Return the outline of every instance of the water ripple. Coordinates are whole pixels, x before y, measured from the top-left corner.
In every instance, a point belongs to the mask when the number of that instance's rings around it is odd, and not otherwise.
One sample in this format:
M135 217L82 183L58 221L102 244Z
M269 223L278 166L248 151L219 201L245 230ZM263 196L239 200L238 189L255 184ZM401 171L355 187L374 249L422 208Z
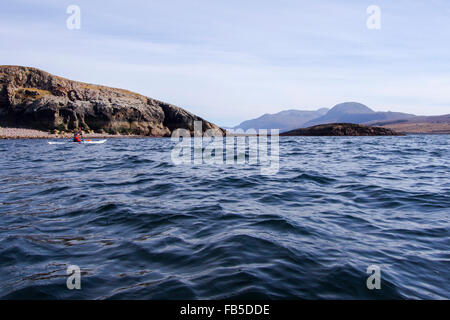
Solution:
M280 172L273 176L262 176L257 166L215 166L209 165L176 166L170 161L171 141L167 139L113 139L102 145L74 147L70 145L50 146L43 141L17 140L0 142L0 269L0 298L9 299L242 299L450 299L448 286L450 201L450 144L447 136L374 137L281 137L280 142ZM382 271L382 290L368 290L366 285L368 265L379 265ZM82 290L68 290L66 268L72 264L80 266L82 273Z

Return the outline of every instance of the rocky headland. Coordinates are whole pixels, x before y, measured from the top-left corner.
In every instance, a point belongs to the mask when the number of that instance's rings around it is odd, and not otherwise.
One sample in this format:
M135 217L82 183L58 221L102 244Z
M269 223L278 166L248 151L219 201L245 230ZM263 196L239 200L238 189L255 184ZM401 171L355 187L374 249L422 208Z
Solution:
M99 135L132 135L162 137L170 136L173 130L181 128L194 131L194 121L202 121L202 130L213 129L223 129L179 107L126 90L113 88L74 81L53 75L35 68L19 66L0 66L0 127L33 129L58 134L63 136L77 128L81 128L86 132Z

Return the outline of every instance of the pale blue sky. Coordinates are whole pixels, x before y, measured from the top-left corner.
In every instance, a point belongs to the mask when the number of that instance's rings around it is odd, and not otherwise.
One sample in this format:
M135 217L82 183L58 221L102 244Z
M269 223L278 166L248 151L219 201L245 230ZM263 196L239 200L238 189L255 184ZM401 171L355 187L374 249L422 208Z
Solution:
M313 109L332 106L343 101L359 101L378 111L390 110L428 115L450 113L450 0L315 0L270 1L254 0L117 1L1 0L0 5L0 63L33 66L70 79L128 89L181 106L220 125L233 125L250 118L287 109ZM81 30L66 29L67 7L72 4L81 7ZM381 8L381 30L367 30L367 7L374 4Z

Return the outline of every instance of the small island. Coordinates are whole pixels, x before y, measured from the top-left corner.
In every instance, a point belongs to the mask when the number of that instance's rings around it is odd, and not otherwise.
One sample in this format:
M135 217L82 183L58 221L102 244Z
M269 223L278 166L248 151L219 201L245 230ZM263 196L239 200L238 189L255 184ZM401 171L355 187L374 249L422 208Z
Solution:
M282 136L398 136L403 134L398 133L393 130L387 128L366 126L357 124L347 123L332 123L330 124L323 124L310 127L306 128L302 128L296 129L286 132L279 134Z

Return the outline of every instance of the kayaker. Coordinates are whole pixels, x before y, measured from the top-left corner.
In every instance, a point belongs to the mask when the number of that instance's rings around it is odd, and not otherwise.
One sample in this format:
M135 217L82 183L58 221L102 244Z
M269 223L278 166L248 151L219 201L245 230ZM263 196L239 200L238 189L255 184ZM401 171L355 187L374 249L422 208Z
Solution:
M82 133L81 128L79 131L75 133L73 141L76 142L81 143L82 141Z

